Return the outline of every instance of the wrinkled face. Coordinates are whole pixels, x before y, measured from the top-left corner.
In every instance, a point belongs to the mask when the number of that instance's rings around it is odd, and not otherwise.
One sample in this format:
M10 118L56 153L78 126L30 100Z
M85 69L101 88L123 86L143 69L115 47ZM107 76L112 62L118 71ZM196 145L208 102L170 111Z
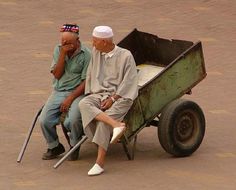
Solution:
M63 32L61 38L61 44L62 46L67 45L71 46L72 48L71 52L72 51L75 51L79 46L79 39L78 35L70 32Z
M92 43L95 48L99 51L104 52L106 49L108 45L108 43L107 39L105 39L93 37L92 39Z

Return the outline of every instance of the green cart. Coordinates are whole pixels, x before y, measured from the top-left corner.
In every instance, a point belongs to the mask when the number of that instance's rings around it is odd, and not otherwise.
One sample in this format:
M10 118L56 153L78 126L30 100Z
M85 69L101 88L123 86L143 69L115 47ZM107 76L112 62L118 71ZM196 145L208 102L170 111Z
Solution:
M191 89L207 76L206 72L201 42L194 43L189 41L163 39L151 34L138 31L136 28L130 34L121 41L118 45L131 51L135 59L138 71L142 73L139 86L139 94L125 118L127 129L121 140L125 151L129 159L133 159L136 141L138 133L145 127L150 126L157 126L159 142L166 152L179 157L188 156L198 149L203 139L205 131L205 118L202 110L195 102L179 98L186 94L191 94Z

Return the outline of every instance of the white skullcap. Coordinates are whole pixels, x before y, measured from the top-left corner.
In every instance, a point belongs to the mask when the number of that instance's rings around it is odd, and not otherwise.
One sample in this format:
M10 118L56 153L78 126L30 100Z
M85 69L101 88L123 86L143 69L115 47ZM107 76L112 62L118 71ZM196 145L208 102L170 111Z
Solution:
M101 38L109 38L113 37L113 33L112 28L111 28L108 26L98 26L96 27L95 27L92 34L94 37Z

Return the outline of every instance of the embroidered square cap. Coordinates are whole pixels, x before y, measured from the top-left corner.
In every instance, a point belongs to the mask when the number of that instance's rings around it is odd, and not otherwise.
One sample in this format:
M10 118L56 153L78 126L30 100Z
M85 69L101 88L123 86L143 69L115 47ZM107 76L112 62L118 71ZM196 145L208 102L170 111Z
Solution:
M71 32L79 34L79 26L76 24L65 24L60 28L60 32Z
M113 32L111 27L107 26L99 26L95 27L92 34L94 37L101 38L109 38L113 37Z

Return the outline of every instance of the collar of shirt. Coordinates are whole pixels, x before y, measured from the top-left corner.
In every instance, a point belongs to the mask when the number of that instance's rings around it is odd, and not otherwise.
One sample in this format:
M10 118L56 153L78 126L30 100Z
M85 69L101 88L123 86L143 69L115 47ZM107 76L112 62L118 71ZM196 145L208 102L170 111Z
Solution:
M80 48L79 48L73 53L72 57L76 56L78 54L82 51L85 52L85 48L82 44L81 42L80 44Z
M114 48L112 51L111 51L107 53L102 52L102 55L105 55L105 60L107 60L107 58L111 58L114 54L117 48L116 44Z

